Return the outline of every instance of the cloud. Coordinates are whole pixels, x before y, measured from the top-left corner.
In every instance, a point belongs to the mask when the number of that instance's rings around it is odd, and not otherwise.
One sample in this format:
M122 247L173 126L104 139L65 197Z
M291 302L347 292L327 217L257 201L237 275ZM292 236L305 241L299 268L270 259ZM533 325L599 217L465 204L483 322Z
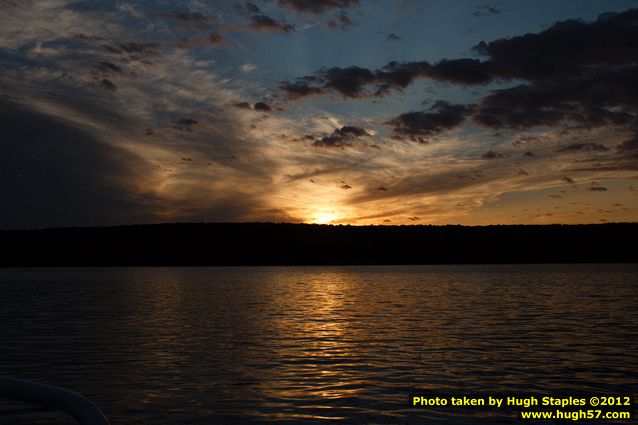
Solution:
M232 105L234 106L241 109L252 109L250 103L248 102L242 101L244 102L238 102Z
M333 9L341 9L356 6L359 4L359 0L279 0L278 3L283 6L291 9L297 12L302 13L322 14L327 11Z
M302 77L293 82L284 82L279 86L292 99L297 99L304 96L335 91L341 94L345 98L355 98L386 95L392 90L401 91L414 82L418 78L430 78L434 80L464 84L483 84L489 82L491 78L486 70L486 65L477 59L457 59L455 60L443 60L433 65L427 62L390 62L380 69L375 70L354 66L344 68L338 67L324 69L313 75Z
M110 80L105 78L101 80L101 83L103 88L104 88L111 91L116 91L117 89L116 85Z
M260 11L259 7L252 3L248 2L246 2L245 6L248 11L252 13L259 13Z
M488 151L488 152L481 155L481 158L484 159L488 160L495 159L506 158L506 155L492 151Z
M358 67L341 68L335 67L336 68L331 68L323 72L322 77L325 81L324 85L324 89L332 89L337 91L345 97L357 97L361 96L365 85L375 81L375 77L373 73L366 69Z
M618 13L604 14L592 22L569 20L559 22L540 32L479 43L473 50L483 56L484 60L472 58L444 59L432 64L426 61L406 62L391 62L376 70L356 66L327 68L292 82L281 83L280 87L292 101L306 96L336 92L346 98L360 98L386 95L393 91L402 91L418 79L429 79L451 84L480 85L516 80L521 82L515 86L493 90L478 102L472 118L473 123L496 129L524 129L540 126L554 126L571 124L584 130L609 126L638 125L638 91L626 89L635 85L635 76L638 72L638 50L629 40L638 39L638 9Z
M571 122L582 128L594 128L609 125L621 126L630 124L635 117L631 110L638 106L638 98L633 99L631 94L623 93L622 86L630 85L629 74L634 71L627 69L622 71L597 69L593 68L582 75L565 80L560 77L550 78L538 83L524 84L509 88L496 90L481 100L474 119L476 123L496 129L505 128L523 129L543 125L554 126L562 123Z
M389 33L386 37L386 40L389 41L400 41L401 39L402 38L393 33Z
M592 128L610 125L620 126L635 122L638 105L638 96L635 91L628 90L637 71L638 50L628 41L638 38L638 10L629 10L621 13L603 14L594 22L585 22L573 20L562 21L539 33L501 39L477 45L474 50L488 58L484 65L491 79L510 80L514 79L527 80L526 84L495 91L480 103L474 122L496 128L523 128L542 125L555 125L562 122L572 122L584 128Z
M271 106L264 102L258 102L254 104L253 109L257 111L265 112L269 112L272 110Z
M489 5L479 5L475 10L473 13L473 16L478 17L488 16L492 16L500 14L501 10L497 8Z
M323 93L323 91L321 88L312 86L306 81L298 81L293 83L289 82L282 82L279 87L283 91L287 94L288 99L293 100L312 95L317 95Z
M610 150L603 145L599 143L577 143L575 144L571 144L562 148L558 149L558 152L605 152Z
M159 16L179 22L185 23L198 22L202 22L206 20L206 18L203 14L199 12L195 12L188 9L183 10L171 12L165 12L159 13Z
M197 122L199 121L189 118L183 118L173 122L173 128L182 131L192 132L193 130L193 126L199 123Z
M163 44L156 42L141 43L133 42L128 43L112 44L103 45L103 48L109 52L113 53L134 55L147 56L155 56L159 54Z
M255 4L251 2L245 2L245 4L235 4L235 9L241 14L257 14L261 13L261 9Z
M282 84L282 93L292 100L317 94L348 98L374 98L405 91L422 78L443 84L427 85L443 91L453 85L481 87L452 88L456 101L395 112L397 103L414 104L413 95L388 99L386 112L391 127L381 128L383 120L362 101L346 109L321 101L267 116L255 112L259 99L274 110L272 93L261 85L271 77L242 74L243 53L228 62L224 52L190 51L174 47L232 45L248 54L260 45L246 33L236 36L232 32L273 32L250 27L251 17L278 10L258 3L264 11L245 6L242 13L211 15L208 1L191 3L207 20L195 16L160 17L149 7L136 7L135 15L114 6L107 11L87 13L78 8L69 13L63 2L34 2L27 12L9 20L0 32L4 55L11 55L0 82L2 92L23 100L26 110L82 133L82 144L74 142L43 168L78 198L72 209L60 204L48 224L43 215L35 225L177 221L306 220L327 207L344 222L370 224L392 219L392 223L411 223L409 217L420 217L424 223L464 222L477 224L480 213L497 212L502 193L518 193L523 200L547 202L547 188L555 188L566 174L577 178L579 182L605 179L611 191L618 179L635 177L636 168L632 145L622 141L633 138L636 111L633 55L627 63L587 62L567 75L560 69L539 79L516 77L505 59L490 55L443 60L379 62L378 66L328 67ZM36 180L26 173L38 173L39 161L28 156L26 141L11 163L11 178L0 178L0 185L15 184L14 199L21 188L39 199L35 204L46 212L46 191L19 185L19 179ZM0 213L16 218L7 226L28 226L37 213L23 201ZM354 19L352 10L334 6L319 12L294 10L318 25L344 12ZM591 143L613 148L607 152L574 150L584 155L557 155L556 150L566 146ZM81 172L62 178L59 170L62 156ZM489 150L512 154L499 160L481 161L480 155ZM515 146L519 128L539 138ZM46 132L79 140L56 125L48 125ZM84 181L101 192L90 195L77 182ZM81 208L94 200L102 212L89 217L97 208ZM103 78L117 86L114 92L102 84ZM579 196L597 196L584 186ZM407 140L426 142L436 137L442 143L411 143ZM205 40L212 31L218 31L216 41ZM285 26L284 20L273 14L274 22ZM379 149L367 149L378 137ZM35 154L44 143L33 142ZM457 129L449 139L442 133Z
M174 44L176 48L183 49L190 49L202 47L213 47L215 48L224 46L226 43L222 36L218 32L213 31L212 33L206 34L197 35L192 37L183 39Z
M432 66L427 75L431 79L447 82L471 85L478 84L485 84L491 81L493 77L490 74L489 65L477 59L466 59L442 60Z
M397 135L402 136L406 136L413 140L421 142L427 142L429 138L445 130L456 127L462 123L471 111L471 107L464 105L452 104L439 100L428 111L412 112L404 113L388 121L387 124L394 126L393 132Z
M208 36L207 39L208 43L212 45L219 45L223 44L224 41L222 37L219 33L215 32L211 32Z
M240 66L241 71L245 73L249 73L257 69L257 65L249 63L245 63Z
M580 76L593 64L606 66L631 64L638 53L632 43L627 41L638 37L638 8L620 13L601 14L595 22L585 22L574 20L569 20L558 22L540 33L504 38L487 43L483 41L473 49L479 53L488 57L493 76L503 78L519 78L532 81L557 76Z
M239 102L232 104L237 108L251 110L253 110L263 112L268 112L272 111L272 107L268 104L264 102L258 102L253 105L252 107L249 102L241 101L243 102Z
M0 210L0 222L4 228L19 228L131 223L153 221L155 200L152 194L132 190L131 181L143 182L146 178L141 170L153 168L148 161L132 153L99 140L79 126L65 120L35 111L21 104L0 100L0 124L3 134L0 143L3 153L3 166L0 170L0 189L3 194L3 206Z
M620 152L624 154L628 154L630 156L634 156L634 157L638 156L638 137L634 137L634 138L626 140L615 147Z
M343 30L347 30L355 24L351 20L346 12L341 12L333 17L333 18L326 23L326 26L331 29L339 28Z
M373 93L376 96L382 96L388 93L392 90L401 91L411 84L415 79L425 77L431 66L426 62L417 62L401 63L393 61L387 64L380 70L374 71L376 88Z
M370 136L368 132L362 128L354 126L344 126L334 130L332 134L320 138L313 143L313 146L317 147L340 148L348 147L352 145L352 143L366 136Z
M109 74L122 74L123 72L122 68L108 61L102 61L97 65L97 69L98 69L103 72Z
M2 215L13 219L0 220L1 226L18 227L199 220L204 221L232 221L253 220L300 221L299 217L271 203L280 188L276 181L285 153L277 136L290 127L291 120L273 116L253 129L255 114L246 114L229 106L236 99L241 99L250 83L230 84L218 75L218 65L172 47L175 39L166 26L156 24L157 14L141 14L134 26L145 29L138 39L131 39L131 15L126 11L86 13L81 10L70 12L65 2L34 2L28 11L20 9L12 17L9 27L1 26L0 39L35 47L11 53L22 65L4 67L0 86L3 96L0 100L19 99L22 106L8 105L2 122L20 122L20 127L10 140L0 136L2 146L21 143L10 156L8 147L3 156L12 166L2 166L0 172L17 200L20 179L31 182L24 194L33 194L34 201L24 200L3 205ZM47 193L59 194L57 210L49 212L43 204L49 200ZM67 200L60 190L46 187L47 180L58 183L73 199ZM29 146L46 153L41 159L29 157ZM36 134L26 123L43 122ZM44 190L34 188L37 179L42 180ZM18 111L26 118L19 120L12 115ZM50 174L50 180L38 173L40 169ZM88 194L84 187L93 187L95 195ZM7 45L3 45L0 53L6 54ZM305 131L317 131L310 124Z
M294 25L279 22L268 16L261 14L251 16L249 25L253 30L261 32L281 32L288 33L295 30Z

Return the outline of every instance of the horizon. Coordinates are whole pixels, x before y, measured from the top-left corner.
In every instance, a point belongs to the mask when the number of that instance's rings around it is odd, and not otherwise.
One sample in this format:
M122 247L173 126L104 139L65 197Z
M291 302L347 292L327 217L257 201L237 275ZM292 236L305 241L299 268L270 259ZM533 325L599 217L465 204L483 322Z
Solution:
M543 223L521 224L483 224L469 225L449 223L445 224L410 223L402 224L358 224L295 222L251 221L253 222L173 222L151 223L135 223L108 225L88 225L84 226L80 225L53 227L13 228L1 228L0 232L28 231L63 230L80 229L94 229L128 227L162 226L197 225L211 226L221 225L291 225L329 227L385 227L389 228L410 227L457 227L474 228L497 227L531 227L572 226L583 227L590 226L599 227L619 225L638 225L638 221L632 222L610 222L588 223Z
M147 1L97 2L74 0L47 2L6 0L0 20L0 118L3 165L0 169L0 229L35 229L176 223L296 223L342 225L459 225L463 226L627 223L638 222L638 43L638 2L634 0L565 2L404 0L393 2L362 0Z

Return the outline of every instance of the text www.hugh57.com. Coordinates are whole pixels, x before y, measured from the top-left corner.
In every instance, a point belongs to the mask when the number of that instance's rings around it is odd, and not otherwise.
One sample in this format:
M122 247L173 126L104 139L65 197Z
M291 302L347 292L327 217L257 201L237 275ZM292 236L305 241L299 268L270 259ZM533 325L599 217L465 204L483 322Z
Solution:
M594 419L605 420L631 419L631 412L627 411L613 411L591 410L584 410L568 411L556 410L554 411L523 411L519 412L519 417L522 419L532 419L537 420L542 419L546 420L557 419L565 419L574 421L583 420L590 420Z

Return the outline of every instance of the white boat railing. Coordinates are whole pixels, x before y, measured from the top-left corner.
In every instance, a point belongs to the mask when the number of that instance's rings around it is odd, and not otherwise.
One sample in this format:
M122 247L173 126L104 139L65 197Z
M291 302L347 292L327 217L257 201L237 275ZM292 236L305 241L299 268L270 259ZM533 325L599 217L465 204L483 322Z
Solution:
M109 422L97 406L87 398L78 393L54 386L40 384L22 380L0 376L0 397L29 403L48 408L62 411L70 415L81 425L110 425Z

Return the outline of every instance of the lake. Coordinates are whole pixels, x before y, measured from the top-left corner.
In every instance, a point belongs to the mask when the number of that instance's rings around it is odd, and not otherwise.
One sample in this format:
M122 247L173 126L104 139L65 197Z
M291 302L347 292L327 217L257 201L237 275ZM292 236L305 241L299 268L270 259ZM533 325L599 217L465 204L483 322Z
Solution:
M477 411L409 407L409 395L422 390L443 391L552 393L578 391L607 393L638 392L638 264L589 264L585 265L520 265L182 268L0 269L0 374L65 387L85 394L99 406L114 424L143 424L148 425L258 423L299 424L334 423L385 424L437 423L454 424L477 423ZM1 401L0 424L72 424L66 416L15 402ZM522 423L509 414L494 414L489 423Z

